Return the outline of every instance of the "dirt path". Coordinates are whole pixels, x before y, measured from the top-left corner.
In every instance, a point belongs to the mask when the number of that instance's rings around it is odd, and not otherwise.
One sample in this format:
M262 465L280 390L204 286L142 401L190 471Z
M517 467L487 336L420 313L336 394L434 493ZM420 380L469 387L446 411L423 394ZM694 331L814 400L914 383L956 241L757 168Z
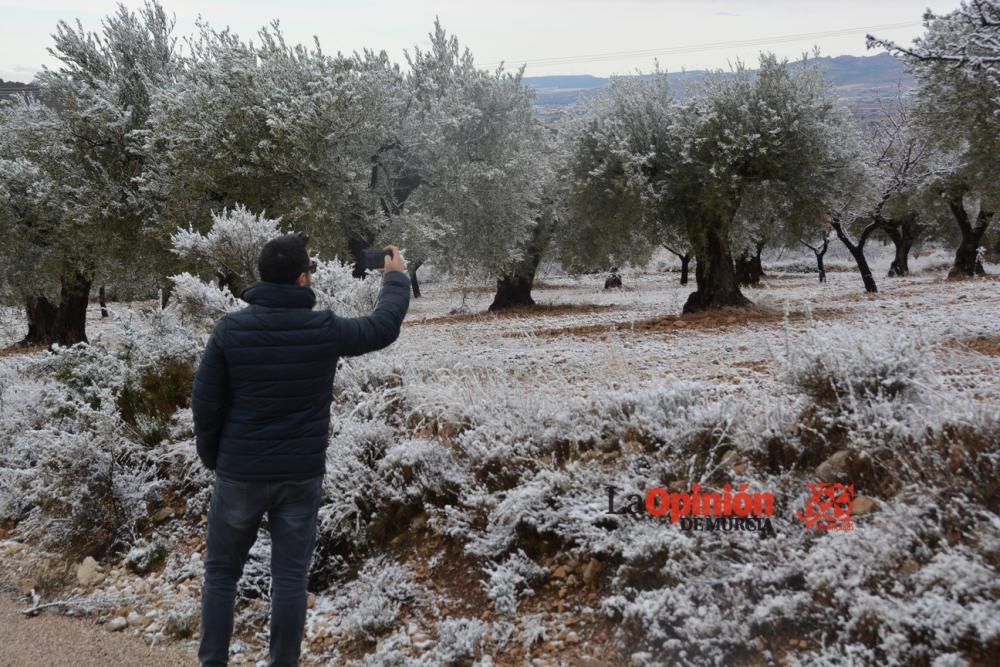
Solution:
M159 647L150 647L137 637L112 632L86 619L77 619L45 613L33 618L25 617L21 612L22 606L12 600L9 593L0 592L0 667L177 667L198 664L194 649L177 644Z

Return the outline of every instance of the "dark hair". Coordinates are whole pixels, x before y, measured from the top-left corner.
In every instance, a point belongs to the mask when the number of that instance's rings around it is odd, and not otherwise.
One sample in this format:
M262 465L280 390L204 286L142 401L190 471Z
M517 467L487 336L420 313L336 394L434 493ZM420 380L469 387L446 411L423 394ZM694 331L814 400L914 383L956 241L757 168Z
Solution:
M308 271L310 267L310 261L306 247L309 238L302 233L292 233L278 237L266 243L261 252L258 262L258 270L262 281L281 284L294 284L299 275Z

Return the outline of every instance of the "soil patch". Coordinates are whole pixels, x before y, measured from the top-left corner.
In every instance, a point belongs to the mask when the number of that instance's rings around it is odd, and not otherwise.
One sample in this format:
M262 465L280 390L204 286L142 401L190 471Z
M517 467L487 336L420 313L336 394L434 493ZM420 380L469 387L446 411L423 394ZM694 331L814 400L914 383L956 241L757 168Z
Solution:
M644 333L670 333L687 329L709 330L738 327L750 324L782 322L787 315L782 311L757 308L723 308L694 314L684 315L669 315L633 321L551 328L538 331L538 335L549 337L568 335L589 336L599 336L614 331L628 331ZM843 316L847 312L841 309L823 308L812 311L811 319L825 319ZM789 321L798 321L806 319L806 313L798 311L787 313Z
M505 309L496 312L484 311L432 317L421 320L407 322L407 326L415 326L431 324L447 324L471 322L486 322L501 319L513 319L570 315L584 315L599 312L605 312L621 308L616 305L584 304L537 304L533 306L524 306Z
M46 351L48 348L44 345L31 345L23 346L17 343L0 349L0 357L5 357L34 354Z
M1000 336L990 336L980 335L980 336L952 339L949 341L951 345L958 348L970 350L987 356L1000 357Z

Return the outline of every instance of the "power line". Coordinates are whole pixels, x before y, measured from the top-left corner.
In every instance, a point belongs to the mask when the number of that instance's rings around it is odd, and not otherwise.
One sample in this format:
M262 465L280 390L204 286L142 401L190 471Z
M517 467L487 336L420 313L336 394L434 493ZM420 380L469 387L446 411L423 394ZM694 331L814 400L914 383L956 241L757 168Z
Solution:
M571 64L579 64L654 57L662 55L677 55L705 51L790 42L802 40L828 37L845 36L879 30L921 26L921 22L904 22L834 30L719 42L705 43L655 49L597 53L523 60L512 60L503 62L523 64L538 67L546 67ZM493 67L502 64L501 62L480 64L481 67Z

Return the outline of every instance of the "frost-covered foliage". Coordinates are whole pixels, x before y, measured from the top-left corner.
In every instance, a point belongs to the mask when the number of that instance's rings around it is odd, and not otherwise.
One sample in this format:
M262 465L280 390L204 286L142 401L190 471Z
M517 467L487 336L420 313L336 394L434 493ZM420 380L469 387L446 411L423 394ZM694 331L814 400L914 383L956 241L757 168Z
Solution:
M407 57L411 71L406 79L410 101L400 129L410 180L418 174L420 184L406 200L406 208L394 223L394 228L419 254L450 268L454 274L479 278L501 274L519 258L541 211L539 206L545 161L541 149L543 132L532 111L533 93L519 72L490 71L476 67L470 50L462 50L456 37L448 35L437 21L427 51L417 47Z
M888 331L873 338L869 335L863 345L851 332L833 331L830 327L815 328L809 333L806 343L789 350L783 360L787 380L818 402L827 403L855 404L859 401L913 398L937 384L931 360L932 350L927 342L915 337L894 335Z
M422 590L415 582L412 574L406 566L394 563L385 558L379 557L368 562L354 580L338 588L331 602L331 610L335 612L339 629L352 636L370 638L383 634L393 626L404 603L413 600Z
M43 67L37 78L41 102L20 98L0 110L0 190L7 205L0 210L0 283L27 297L33 293L58 298L60 281L69 284L76 274L105 279L112 285L149 260L149 235L142 233L150 215L150 201L140 194L141 172L147 156L139 149L150 112L149 98L174 70L173 24L161 5L153 2L135 11L123 5L103 20L98 33L85 31L81 23L57 22L50 51L61 61L58 68Z
M225 208L220 212L211 212L212 223L208 232L203 234L192 229L178 229L171 237L172 252L180 257L206 266L228 281L235 281L244 286L259 280L257 262L264 245L270 240L282 234L280 219L265 218L263 213L255 214L240 203L232 210Z
M227 29L217 29L200 19L183 55L178 59L176 76L151 96L151 123L143 148L155 158L143 175L143 191L161 202L160 219L206 222L210 212L237 201L255 211L265 209L315 238L318 247L330 252L342 252L365 206L361 200L369 182L371 158L388 139L400 103L400 71L383 53L368 50L353 56L327 53L318 45L288 44L277 22L271 22L248 41ZM240 81L239 86L219 86L219 81Z
M531 596L535 592L530 588L531 584L542 582L548 577L548 570L537 564L526 556L523 551L517 551L505 561L493 567L487 569L488 579L486 586L488 595L493 602L498 614L512 616L516 613L520 596Z
M169 277L174 287L171 293L170 308L177 311L183 320L197 324L210 330L221 316L245 307L245 303L233 295L228 286L219 287L216 283L203 281L187 272Z
M350 317L368 314L374 308L381 285L380 274L371 271L365 280L359 280L353 276L353 263L333 259L316 261L316 269L312 272L310 285L317 297L316 308L330 309L342 316Z
M188 401L198 338L182 326L170 313L155 310L150 314L122 316L119 320L121 338L112 346L99 342L56 348L40 357L24 361L18 370L23 379L16 394L5 389L0 402L8 414L0 439L0 517L22 523L25 532L74 552L100 555L110 550L126 550L136 539L135 531L175 481L187 486L192 481L172 479L169 468L162 468L162 453L152 448L168 437L170 422L176 409Z

